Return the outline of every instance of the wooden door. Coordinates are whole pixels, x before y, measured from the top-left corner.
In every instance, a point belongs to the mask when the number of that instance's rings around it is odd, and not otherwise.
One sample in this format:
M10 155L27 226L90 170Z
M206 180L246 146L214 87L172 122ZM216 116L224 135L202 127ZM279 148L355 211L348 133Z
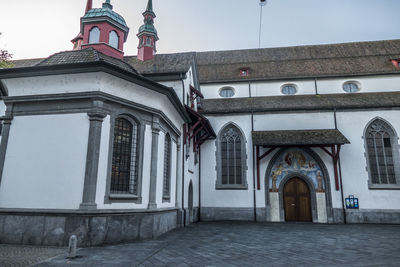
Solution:
M311 206L310 192L308 187L306 183L302 179L298 178L291 178L285 185L283 194L285 214L285 221L298 221L303 222L312 221Z

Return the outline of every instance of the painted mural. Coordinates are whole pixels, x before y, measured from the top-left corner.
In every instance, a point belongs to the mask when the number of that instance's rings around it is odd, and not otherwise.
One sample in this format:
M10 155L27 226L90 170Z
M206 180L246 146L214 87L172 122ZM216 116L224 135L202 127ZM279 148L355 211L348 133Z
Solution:
M300 149L290 149L283 152L275 162L272 168L269 179L270 179L270 192L277 192L281 181L288 175L294 173L299 173L310 178L314 185L317 192L325 192L325 186L323 174L321 168L317 162L306 152Z

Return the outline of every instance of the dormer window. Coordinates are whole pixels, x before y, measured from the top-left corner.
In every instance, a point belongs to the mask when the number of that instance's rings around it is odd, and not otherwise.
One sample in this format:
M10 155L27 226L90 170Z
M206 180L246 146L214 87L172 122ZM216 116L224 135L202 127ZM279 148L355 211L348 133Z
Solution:
M249 74L249 70L246 68L242 68L244 69L240 69L240 71L239 76L243 77L247 77Z
M100 39L100 31L98 27L94 27L90 30L89 35L89 44L98 43L99 43Z
M118 49L119 42L119 38L117 33L115 31L111 31L109 35L109 45L116 49Z

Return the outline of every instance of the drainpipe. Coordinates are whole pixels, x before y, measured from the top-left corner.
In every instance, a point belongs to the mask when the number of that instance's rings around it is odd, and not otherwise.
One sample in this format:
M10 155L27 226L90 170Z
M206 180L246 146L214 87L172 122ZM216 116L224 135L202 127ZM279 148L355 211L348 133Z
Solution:
M319 94L318 90L317 79L316 77L314 81L315 85L315 92L317 96Z
M254 155L255 155L254 145L252 146L253 164L253 208L254 218L254 222L257 222L257 218L256 201L256 192L255 179L256 181L255 172L255 159ZM254 130L254 113L252 110L251 115L251 123L252 133ZM252 97L251 92L251 83L249 80L249 95L250 99Z
M201 221L201 146L199 146L198 150L198 154L199 160L198 158L199 172L199 198L198 200L199 204L198 202L199 207L197 208L199 208L198 215L198 220Z
M340 185L341 197L342 207L344 219L344 224L347 224L346 212L344 200L344 194L342 178L342 174L341 165L340 154L338 155L339 173ZM337 120L337 111L335 107L334 112L334 119L335 127L336 131L338 129Z

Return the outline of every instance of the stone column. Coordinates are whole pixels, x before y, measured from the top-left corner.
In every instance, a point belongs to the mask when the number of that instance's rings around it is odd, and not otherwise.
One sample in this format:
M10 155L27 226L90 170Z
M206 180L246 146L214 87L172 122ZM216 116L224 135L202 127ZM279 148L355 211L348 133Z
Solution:
M152 139L151 160L150 182L149 199L148 209L156 209L157 207L156 197L157 195L157 187L158 157L158 147L159 139L160 125L159 118L155 116L153 116L152 129Z
M3 120L2 132L1 133L2 139L1 137L0 152L0 185L1 187L1 183L4 166L9 137L10 129L13 118L12 114L13 106L12 104L8 105L7 106L6 115Z
M102 125L103 121L106 116L106 113L100 109L96 108L88 113L90 123L87 154L85 176L83 193L82 202L80 205L80 209L84 209L89 210L97 208L96 199L96 192L98 171L99 159L100 148L101 134ZM103 103L100 101L94 101L94 106L101 107Z

